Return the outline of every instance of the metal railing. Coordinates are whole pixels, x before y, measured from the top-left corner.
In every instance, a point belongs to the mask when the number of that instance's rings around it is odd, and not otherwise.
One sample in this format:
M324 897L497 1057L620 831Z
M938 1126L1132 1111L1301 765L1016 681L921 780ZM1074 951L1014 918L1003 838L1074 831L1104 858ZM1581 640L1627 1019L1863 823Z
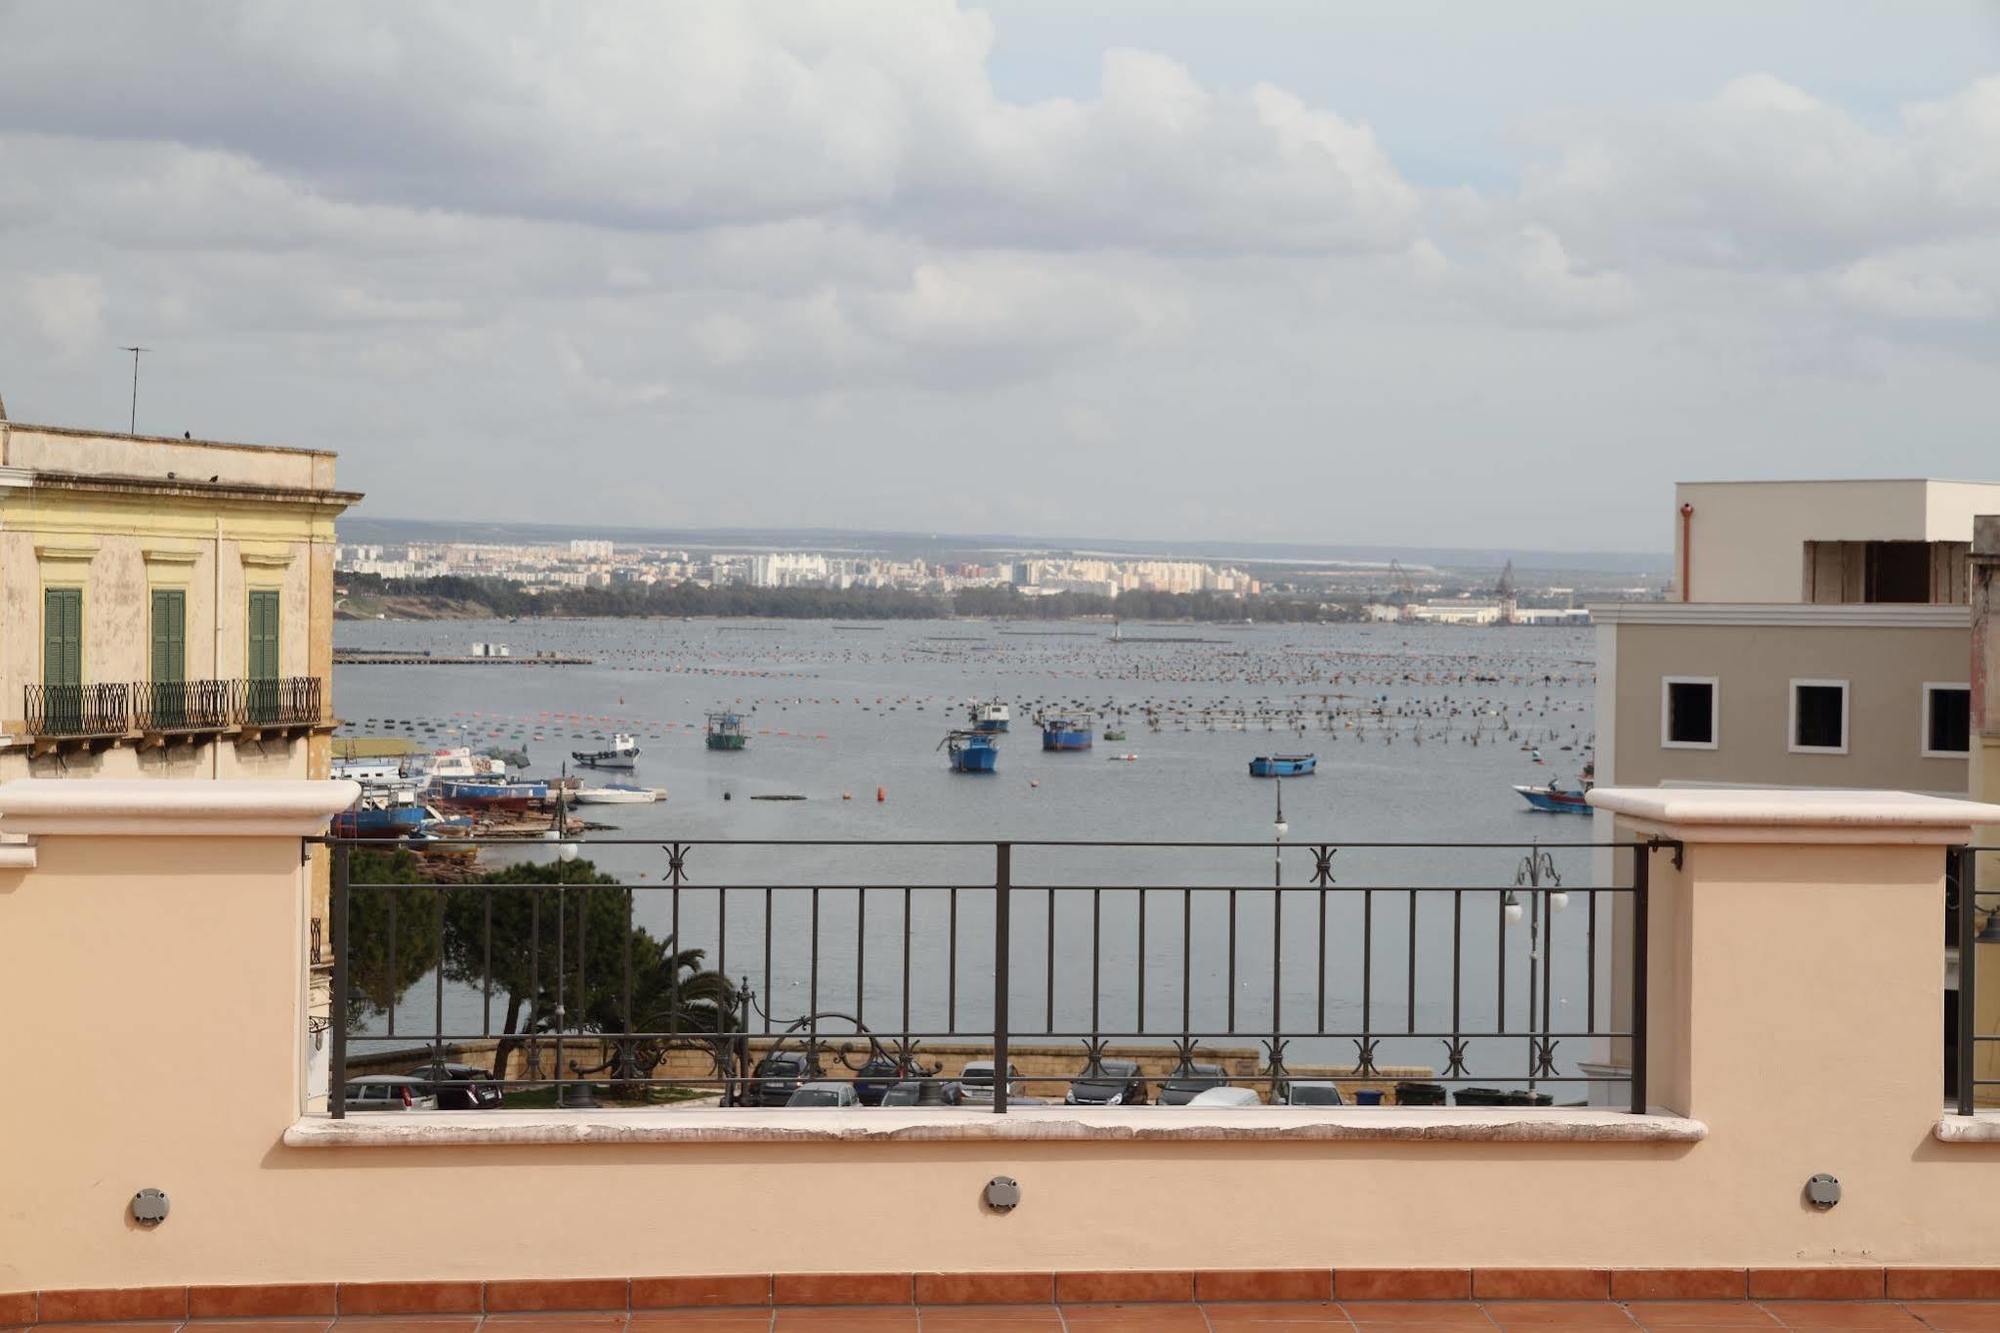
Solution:
M129 723L130 687L123 683L106 684L50 685L25 685L24 713L28 734L48 738L111 736L126 733Z
M979 1106L1005 1114L1019 1083L1095 1084L1114 1040L1153 1049L1185 1075L1219 1042L1255 1043L1258 1071L1219 1079L1279 1091L1290 1081L1393 1082L1402 1066L1438 1105L1449 1083L1466 1105L1507 1083L1511 1100L1548 1105L1554 1092L1606 1092L1637 1114L1646 1110L1648 862L1666 842L1423 844L1305 842L1284 848L1302 884L1240 883L1236 870L1272 867L1273 843L634 840L591 839L583 855L660 858L635 878L546 883L474 874L468 859L490 849L545 863L525 877L576 876L548 842L322 840L332 847L331 1114L345 1115L350 1061L379 1065L393 1051L440 1076L448 1054L495 1042L484 1085L589 1098L592 1078L648 1100L656 1087L721 1093L724 1103L783 1105L782 1095L831 1066L925 1084L927 1045L972 1042L1002 1071L1022 1041L1075 1046L1078 1073L1000 1077L977 1089ZM365 881L352 873L363 850L381 855L363 868L416 879L427 856L444 856L456 883ZM1578 860L1623 881L1584 884ZM1421 857L1421 873L1393 874L1397 856ZM797 1057L775 1071L758 1053ZM775 856L784 874L754 873ZM1473 866L1442 873L1440 857ZM1566 886L1555 857L1572 859Z
M1953 1038L1949 1046L1949 1091L1959 1115L1975 1113L1979 1088L2000 1086L2000 1077L1980 1077L1977 1058L1980 1046L2000 1043L2000 1033L1981 1032L1977 1015L1978 944L2000 942L2000 888L1980 889L1978 875L1979 855L2000 853L2000 846L1966 846L1949 848L1947 866L1947 941L1957 945L1957 986Z
M308 676L265 679L207 679L172 682L150 681L71 686L25 686L25 715L30 736L53 738L119 736L132 732L161 733L220 731L245 726L310 726L323 720L324 687L321 678Z

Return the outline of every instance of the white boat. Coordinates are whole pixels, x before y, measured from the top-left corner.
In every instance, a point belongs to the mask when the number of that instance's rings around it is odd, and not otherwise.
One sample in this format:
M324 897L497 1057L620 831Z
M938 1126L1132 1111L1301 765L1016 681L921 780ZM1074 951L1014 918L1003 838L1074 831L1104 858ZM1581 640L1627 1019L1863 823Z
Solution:
M656 802L668 799L665 788L651 788L620 784L610 784L602 787L579 787L570 794L570 800L576 804L631 804Z
M987 703L973 703L968 710L968 720L976 731L992 733L1004 733L1010 729L1010 709L1006 703L995 700Z
M640 752L634 736L626 733L616 733L610 748L596 751L572 751L572 760L580 765L603 769L633 769Z
M436 750L420 762L421 771L431 780L466 779L470 780L505 779L507 771L505 762L490 756L476 754L468 747L457 747Z

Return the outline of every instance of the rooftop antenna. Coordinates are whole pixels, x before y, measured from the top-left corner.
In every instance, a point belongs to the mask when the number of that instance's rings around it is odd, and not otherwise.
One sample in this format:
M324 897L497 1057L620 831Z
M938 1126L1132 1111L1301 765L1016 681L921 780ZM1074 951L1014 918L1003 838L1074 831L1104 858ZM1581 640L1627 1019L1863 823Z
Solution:
M133 353L133 366L130 417L128 428L128 434L136 434L136 402L139 374L139 362L140 354L152 350L141 346L124 346L120 349Z

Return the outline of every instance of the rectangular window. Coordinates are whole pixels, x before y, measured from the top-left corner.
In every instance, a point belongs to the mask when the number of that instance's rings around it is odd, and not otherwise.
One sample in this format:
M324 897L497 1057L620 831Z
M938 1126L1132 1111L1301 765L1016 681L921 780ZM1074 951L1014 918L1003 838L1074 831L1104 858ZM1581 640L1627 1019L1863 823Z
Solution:
M187 715L185 673L185 591L178 589L154 589L151 595L151 637L150 674L153 697L151 714L154 725L169 728L183 726Z
M250 718L253 722L273 720L277 714L280 661L280 593L275 590L252 590L248 596L248 641L247 666Z
M44 659L43 676L45 725L54 733L81 731L83 716L82 663L82 588L46 588L44 592Z
M1923 756L1928 757L1963 757L1970 753L1970 692L1967 684L1926 682L1923 687Z
M1664 677L1662 684L1662 747L1717 749L1718 736L1717 680L1711 677Z
M1789 750L1796 753L1847 753L1848 683L1835 680L1792 680L1788 723Z

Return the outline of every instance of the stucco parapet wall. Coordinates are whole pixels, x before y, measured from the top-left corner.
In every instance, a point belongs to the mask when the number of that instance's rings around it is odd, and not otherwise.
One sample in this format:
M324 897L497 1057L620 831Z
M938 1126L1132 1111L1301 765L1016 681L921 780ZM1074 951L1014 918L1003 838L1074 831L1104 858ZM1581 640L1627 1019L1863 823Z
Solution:
M308 836L323 833L331 816L352 804L361 789L352 781L216 780L19 779L0 784L0 833L33 836Z
M2000 1145L2000 1111L1983 1111L1970 1115L1946 1114L1939 1119L1934 1127L1934 1136L1938 1141L1949 1143Z
M1707 1125L1684 1117L1579 1109L1473 1111L1456 1109L1368 1108L1305 1113L1293 1108L1091 1110L1025 1107L1002 1115L973 1111L885 1111L873 1108L772 1110L664 1109L545 1112L373 1112L340 1120L318 1115L302 1118L285 1131L283 1143L294 1148L767 1143L1103 1142L1108 1141L1357 1142L1638 1143L1689 1144L1706 1138Z
M1622 788L1596 788L1587 795L1591 806L1621 815L1635 832L1658 834L1683 841L1720 843L1958 844L1969 840L1972 826L2000 822L2000 805L1893 791L1817 789Z
M1592 603L1587 608L1595 625L1715 626L1859 628L1863 627L1969 629L1970 607L1964 604L1872 604L1645 602L1641 603Z

